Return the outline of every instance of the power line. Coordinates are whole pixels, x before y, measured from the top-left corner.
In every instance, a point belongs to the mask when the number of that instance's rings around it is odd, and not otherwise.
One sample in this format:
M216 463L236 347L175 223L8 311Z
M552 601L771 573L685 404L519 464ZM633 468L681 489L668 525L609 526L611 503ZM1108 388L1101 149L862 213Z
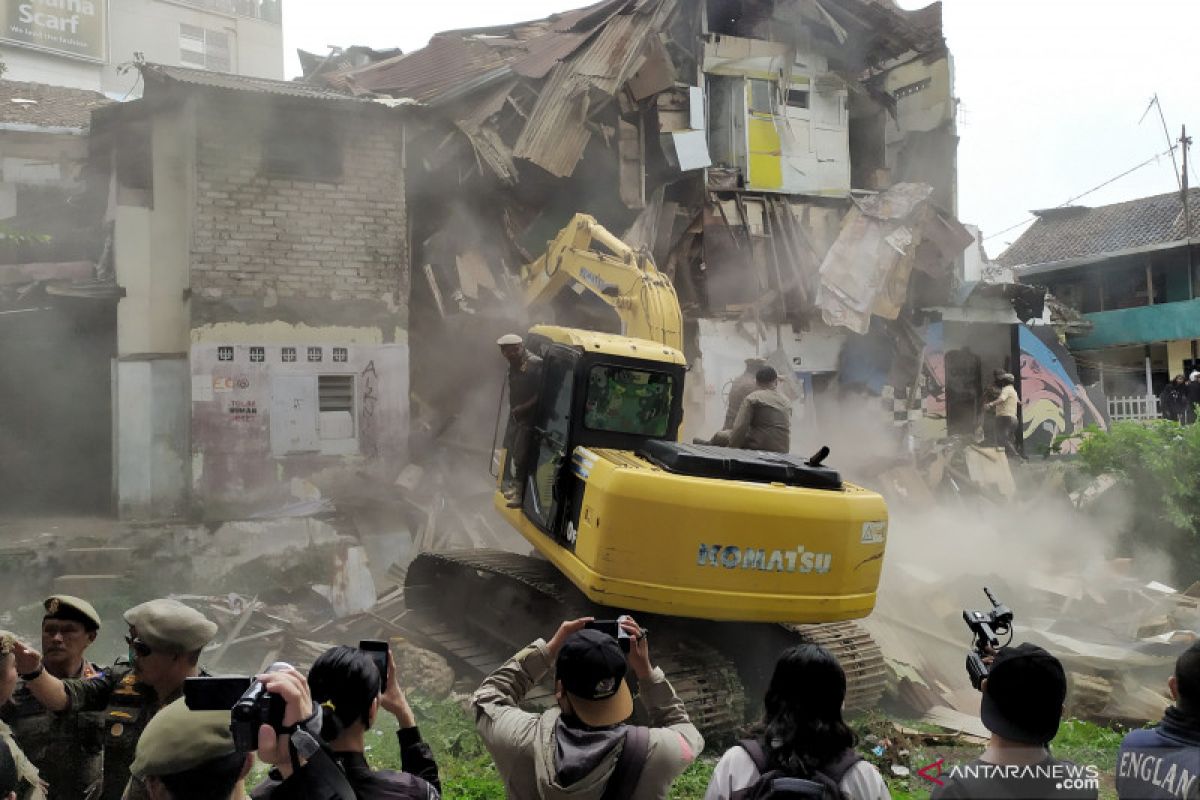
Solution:
M1156 154L1147 160L1088 190L1072 197L1054 208L1061 208L1069 205L1073 202L1087 196L1156 161L1164 155L1173 154L1178 145L1174 145L1166 151ZM1004 234L1030 222L1036 221L1037 216L1031 216L1000 231L985 237L982 241L987 241Z

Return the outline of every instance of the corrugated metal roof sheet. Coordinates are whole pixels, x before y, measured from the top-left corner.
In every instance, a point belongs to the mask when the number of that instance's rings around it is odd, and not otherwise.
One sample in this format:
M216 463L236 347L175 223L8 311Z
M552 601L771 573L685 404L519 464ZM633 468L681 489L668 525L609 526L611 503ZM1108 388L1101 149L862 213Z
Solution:
M436 34L422 50L336 75L327 78L332 85L344 85L357 92L377 92L411 97L424 101L433 101L443 91L503 66L509 66L516 75L533 79L544 79L554 66L573 54L619 11L635 4L639 0L603 0L592 5L552 16L544 20L483 28L455 30Z
M594 91L613 96L630 75L648 35L655 35L674 8L677 0L640 0L622 7L628 12L612 16L597 35L570 58L555 67L548 82L543 86L527 123L514 147L514 156L534 163L556 176L565 177L572 174L592 135L587 123L590 92Z
M355 101L353 96L327 88L305 83L274 80L189 68L156 64L145 64L140 67L146 81L164 80L204 87L264 93L310 99L324 100Z
M505 66L506 62L498 50L483 41L465 38L456 34L437 34L424 49L352 71L346 75L346 83L357 93L378 93L409 97L423 101L431 99L442 91Z

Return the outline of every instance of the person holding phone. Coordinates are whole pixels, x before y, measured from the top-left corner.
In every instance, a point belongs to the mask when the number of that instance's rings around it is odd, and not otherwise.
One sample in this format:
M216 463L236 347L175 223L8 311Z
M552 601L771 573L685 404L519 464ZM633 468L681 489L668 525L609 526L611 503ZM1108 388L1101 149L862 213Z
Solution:
M422 739L414 716L399 682L392 653L386 652L386 682L373 657L377 652L338 645L325 652L313 663L307 678L308 691L322 713L321 737L360 800L439 800L440 782L438 767L430 748ZM366 732L373 727L380 707L397 718L402 771L372 770L365 759ZM252 798L283 798L291 795L278 792L283 775L273 771L270 779L252 792Z
M600 623L589 617L564 622L548 642L538 638L485 679L472 698L477 728L495 762L510 800L654 800L667 797L673 781L697 758L705 743L661 669L651 665L647 634L634 619L624 616L614 622ZM557 707L537 715L519 708L526 696L554 667ZM637 678L650 727L626 725L634 706L626 674L631 670Z

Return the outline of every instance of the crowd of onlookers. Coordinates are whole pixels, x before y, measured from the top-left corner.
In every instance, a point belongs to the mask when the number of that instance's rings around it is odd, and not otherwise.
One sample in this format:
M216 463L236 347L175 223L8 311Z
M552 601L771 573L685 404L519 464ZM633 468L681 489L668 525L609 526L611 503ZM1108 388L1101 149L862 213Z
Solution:
M1197 418L1197 407L1200 403L1200 370L1193 370L1187 378L1180 373L1164 388L1159 397L1160 411L1162 418L1188 425L1195 423Z
M39 650L2 631L0 639L0 800L238 800L242 798L439 798L442 789L435 755L423 740L399 679L404 667L388 652L385 665L363 649L334 646L317 659L306 676L283 664L255 679L279 717L257 728L257 741L248 746L231 735L231 712L191 710L188 678L203 676L199 658L218 628L198 611L172 600L152 600L125 611L130 664L110 668L90 663L85 654L102 624L92 605L78 598L59 595L46 600ZM662 669L653 665L647 632L629 616L620 618L618 636L587 618L565 621L549 639L531 642L483 681L470 700L475 723L511 799L644 800L668 797L673 783L704 750L704 740ZM827 799L884 800L890 792L879 770L858 753L855 734L843 719L847 675L828 649L803 643L780 654L763 700L761 720L718 759L705 800ZM992 736L978 759L931 774L933 798L1096 798L1099 775L1094 766L1063 762L1051 754L1069 688L1059 659L1031 643L988 651L980 717ZM1200 642L1180 655L1166 685L1174 702L1157 725L1126 735L1118 755L1115 779L1119 798L1196 798L1200 783ZM397 719L401 769L375 771L366 760L367 736L382 711ZM557 705L537 714L521 707L531 689L552 674ZM245 783L256 758L271 766L269 777L248 793Z

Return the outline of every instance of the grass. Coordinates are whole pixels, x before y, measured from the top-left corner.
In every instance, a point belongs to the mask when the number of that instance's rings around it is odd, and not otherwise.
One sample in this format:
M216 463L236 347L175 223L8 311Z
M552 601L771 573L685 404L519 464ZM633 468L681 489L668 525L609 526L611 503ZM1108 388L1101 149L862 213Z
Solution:
M466 711L457 701L410 698L425 740L429 743L438 761L443 787L443 796L465 800L505 800L504 786ZM917 769L943 755L954 761L967 761L979 755L980 746L928 746L919 742L920 737L902 741L895 733L895 724L935 736L939 729L915 721L892 719L876 713L852 721L860 741L860 752L879 767L895 800L925 800L930 796L926 783L915 774ZM1054 756L1081 764L1095 764L1102 774L1101 799L1116 800L1111 777L1123 732L1076 720L1065 721L1052 745ZM382 713L374 730L368 733L367 759L377 769L399 769L400 761L395 718ZM714 746L677 778L670 794L671 800L701 800L722 749ZM912 775L898 778L890 774L893 762L910 768ZM260 764L246 785L253 787L267 772ZM883 747L883 755L876 755L872 750Z

